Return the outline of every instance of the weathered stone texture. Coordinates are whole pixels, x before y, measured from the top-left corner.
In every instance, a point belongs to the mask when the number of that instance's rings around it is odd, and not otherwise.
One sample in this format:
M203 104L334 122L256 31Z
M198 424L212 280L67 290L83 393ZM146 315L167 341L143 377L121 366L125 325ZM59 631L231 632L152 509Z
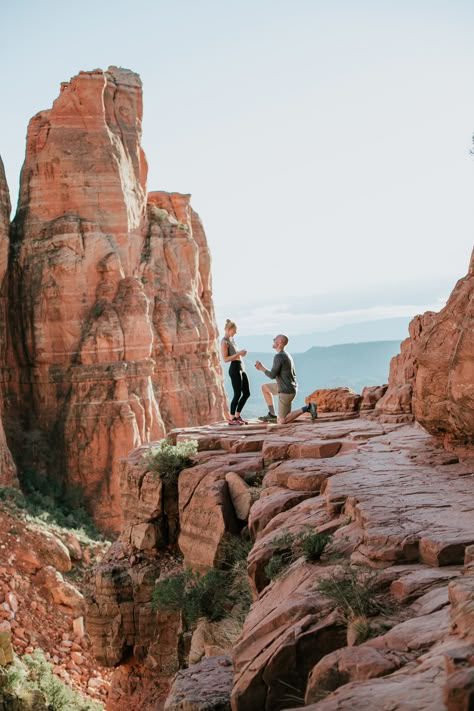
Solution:
M170 674L178 669L179 647L179 639L181 631L181 615L175 612L153 611L151 601L154 585L161 572L161 562L139 561L131 562L121 544L115 543L96 572L93 584L92 593L87 602L87 613L86 626L94 647L94 653L99 663L105 666L114 666L126 660L131 652L136 660L161 674Z
M157 397L164 420L168 426L179 427L223 419L223 403L225 399L217 343L217 332L211 294L210 255L201 221L190 205L190 196L173 193L154 192L149 194L148 230L142 274L145 290L153 306L151 316L154 332L152 353L156 363L154 380Z
M202 225L190 206L189 195L153 193L148 208L146 192L147 164L141 147L142 93L140 77L129 70L112 67L107 71L82 72L64 85L51 110L39 112L30 122L25 162L22 170L18 210L13 224L9 295L9 344L6 395L8 432L20 466L26 462L81 487L101 529L119 532L122 521L119 500L119 461L137 446L163 436L169 426L202 423L222 418L225 399L211 292L210 257ZM2 218L7 204L1 184ZM31 437L41 444L33 451ZM6 240L0 231L1 249Z
M179 671L173 681L170 692L165 705L165 711L231 711L230 700L233 678L232 660L225 656L207 657L198 664L186 669Z
M0 156L0 335L0 367L2 375L2 381L6 360L6 338L7 304L8 278L7 274L9 243L10 217L11 203L2 160ZM0 486L14 486L18 485L16 469L11 453L6 441L3 423L3 398L0 398Z
M340 388L322 389L316 390L306 398L306 403L315 402L318 407L318 412L358 412L361 401L361 395L347 387L338 387Z
M474 275L474 250L467 275L458 281L445 306L439 313L428 312L414 318L409 327L410 337L401 344L401 352L391 361L388 392L375 406L376 414L385 419L413 416L427 431L434 435L448 448L471 448L474 444Z

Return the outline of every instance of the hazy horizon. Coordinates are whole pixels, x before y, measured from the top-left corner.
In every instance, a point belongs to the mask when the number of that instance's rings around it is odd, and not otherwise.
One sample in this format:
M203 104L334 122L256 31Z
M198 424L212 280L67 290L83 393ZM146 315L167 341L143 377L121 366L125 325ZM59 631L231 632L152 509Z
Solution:
M143 146L149 166L148 189L192 193L192 205L202 218L212 257L214 301L220 332L226 317L234 319L249 335L282 329L290 334L322 330L352 322L411 316L426 309L439 310L468 265L474 236L473 192L474 164L470 152L474 123L474 92L472 84L474 5L466 0L416 0L410 4L341 0L249 1L191 0L94 3L84 0L79 11L64 2L20 0L0 6L0 23L6 28L0 49L4 70L0 132L0 145L13 205L16 201L28 122L38 111L51 108L62 83L80 72L114 65L126 67L140 74L144 90Z

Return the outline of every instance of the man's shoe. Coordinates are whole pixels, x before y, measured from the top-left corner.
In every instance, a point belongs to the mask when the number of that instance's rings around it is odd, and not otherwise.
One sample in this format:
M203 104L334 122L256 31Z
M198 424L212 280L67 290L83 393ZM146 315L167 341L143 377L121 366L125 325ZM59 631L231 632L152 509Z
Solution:
M277 420L277 416L270 413L269 412L266 416L258 417L259 421L266 422L276 422Z
M318 419L317 418L317 407L316 403L312 402L311 402L308 407L309 407L309 412L311 415L312 420Z

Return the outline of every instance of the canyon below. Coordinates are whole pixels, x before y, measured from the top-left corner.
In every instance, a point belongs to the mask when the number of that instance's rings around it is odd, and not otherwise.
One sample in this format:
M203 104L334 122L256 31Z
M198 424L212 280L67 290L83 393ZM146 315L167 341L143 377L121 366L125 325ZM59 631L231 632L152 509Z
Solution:
M24 711L63 709L122 711L278 711L295 707L328 711L470 711L474 704L474 253L441 312L416 315L390 364L388 382L342 382L322 389L313 362L303 363L306 402L318 404L317 420L306 414L288 426L250 420L246 426L227 426L227 401L212 294L211 257L203 225L187 194L147 191L147 162L141 146L142 90L140 76L129 70L111 66L108 70L83 71L63 85L51 109L39 112L29 123L17 211L12 221L10 195L0 159L0 418L0 708ZM34 678L32 656L42 649L49 673L80 696L53 708L45 686L33 689L25 675L13 683L10 671L24 659ZM50 515L29 507L39 486L52 502L70 502L71 519L53 522ZM165 441L170 452L188 451L183 465L169 473L156 453ZM78 510L90 519L93 536L71 518Z

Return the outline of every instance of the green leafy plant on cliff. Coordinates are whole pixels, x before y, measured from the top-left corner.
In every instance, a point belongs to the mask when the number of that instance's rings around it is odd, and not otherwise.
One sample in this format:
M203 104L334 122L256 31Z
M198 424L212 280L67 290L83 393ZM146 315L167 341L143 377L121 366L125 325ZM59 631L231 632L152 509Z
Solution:
M32 692L41 692L50 711L103 711L103 705L86 698L69 687L54 674L52 665L46 659L42 650L38 648L30 655L24 655L21 660L17 659L6 669L2 682L3 689L27 699Z
M180 611L188 628L191 628L200 617L204 617L210 621L215 622L231 615L239 622L243 622L252 601L245 562L251 544L231 535L225 543L223 549L222 569L211 568L205 575L188 569L156 582L152 596L152 605L155 610L169 610Z
M203 575L190 570L186 570L156 583L152 596L152 605L154 609L181 611L186 623L190 627L201 617L205 617L211 621L217 621L225 617L229 593L229 580L227 575L223 570L212 569Z
M297 559L302 556L308 561L315 561L319 560L325 548L332 538L328 535L310 530L306 530L297 534L285 533L277 537L273 541L273 552L269 560L264 569L266 577L270 580L274 579L290 566Z
M92 519L81 503L75 506L71 503L76 497L62 496L62 489L58 488L55 494L47 494L30 487L25 493L13 487L1 487L0 492L0 500L6 509L17 515L19 511L25 515L59 527L81 531L89 538L96 540L104 540L103 536L97 529Z
M10 499L17 507L24 509L32 516L40 518L48 523L53 523L64 528L81 529L92 539L103 539L86 508L83 490L75 485L62 483L50 477L45 473L32 467L24 467L18 472L22 489L16 496Z
M192 456L196 454L198 449L198 444L196 440L191 440L173 445L169 439L162 439L157 446L151 448L142 456L141 463L147 470L156 473L164 482L169 483L176 482L180 472L185 468L192 465Z
M369 568L346 565L318 582L317 589L322 595L333 600L336 605L341 611L343 617L347 623L358 618L368 618L378 615L387 615L391 610L393 606L383 594L380 589L377 572Z

